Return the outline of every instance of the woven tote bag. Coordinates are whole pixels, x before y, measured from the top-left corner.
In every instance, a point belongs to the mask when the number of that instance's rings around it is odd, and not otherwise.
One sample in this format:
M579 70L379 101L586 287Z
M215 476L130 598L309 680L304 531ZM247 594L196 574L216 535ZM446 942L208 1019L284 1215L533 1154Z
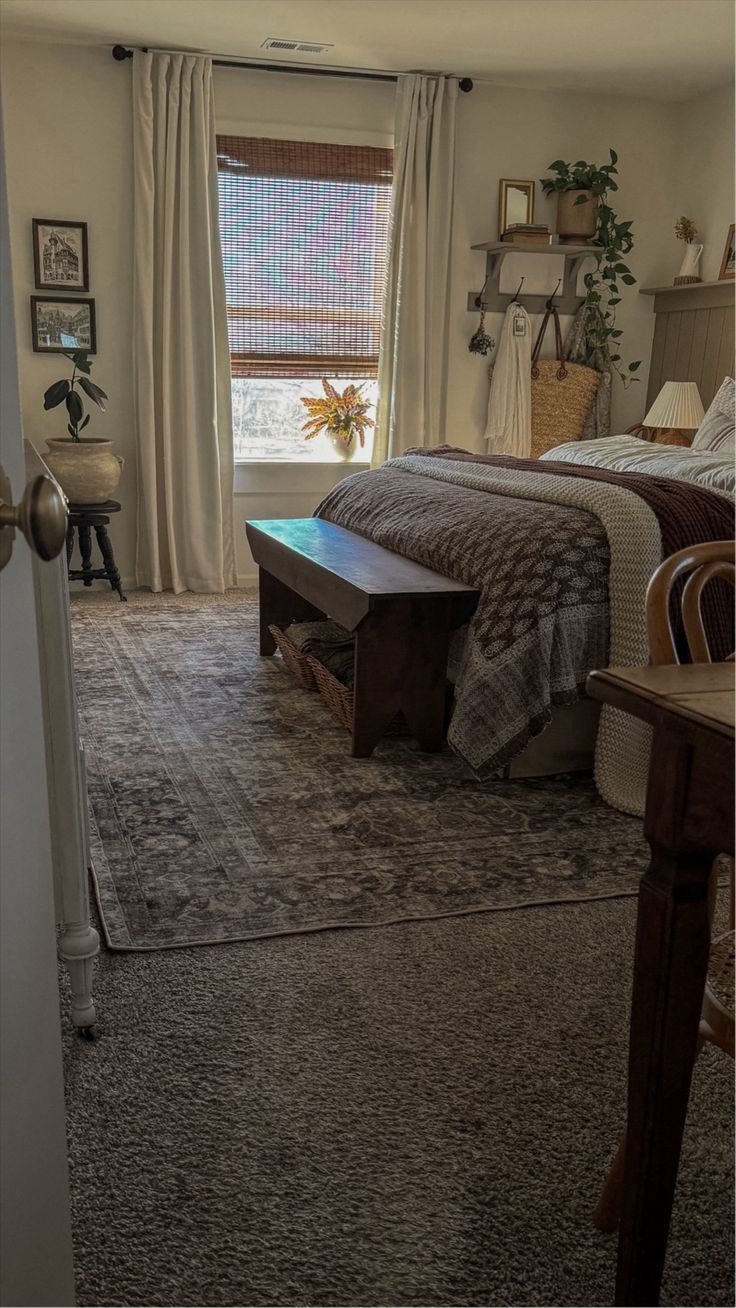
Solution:
M597 392L601 374L583 365L567 363L564 357L559 316L554 306L549 303L532 353L531 382L531 408L532 424L531 457L538 458L549 450L562 443L579 440L582 436L586 419ZM540 361L539 356L550 316L554 322L556 345L556 359Z

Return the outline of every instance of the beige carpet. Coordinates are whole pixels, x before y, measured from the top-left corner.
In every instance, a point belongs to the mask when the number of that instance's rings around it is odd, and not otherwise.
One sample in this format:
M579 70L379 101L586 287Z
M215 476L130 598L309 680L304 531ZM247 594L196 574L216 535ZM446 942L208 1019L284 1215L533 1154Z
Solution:
M590 1213L621 1125L634 900L530 909L145 954L103 953L96 983L101 1039L90 1046L65 1030L73 1218L80 1305L597 1305L612 1303L614 1241L591 1228ZM709 1049L697 1066L662 1299L668 1305L732 1305L732 1063Z

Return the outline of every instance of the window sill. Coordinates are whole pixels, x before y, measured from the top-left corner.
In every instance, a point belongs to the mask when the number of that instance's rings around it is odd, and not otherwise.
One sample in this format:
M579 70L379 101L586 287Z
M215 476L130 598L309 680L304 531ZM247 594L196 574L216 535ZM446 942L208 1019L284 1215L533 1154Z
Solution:
M237 460L234 469L234 495L285 494L308 495L312 493L321 495L344 478L369 469L370 465L367 461L356 462L334 461L321 463L314 461L303 462L299 460Z
M366 459L360 460L328 460L276 459L266 459L252 458L239 459L235 458L235 468L263 468L286 467L291 468L298 467L307 469L322 468L336 469L341 468L347 469L354 468L364 469L370 467L370 461Z

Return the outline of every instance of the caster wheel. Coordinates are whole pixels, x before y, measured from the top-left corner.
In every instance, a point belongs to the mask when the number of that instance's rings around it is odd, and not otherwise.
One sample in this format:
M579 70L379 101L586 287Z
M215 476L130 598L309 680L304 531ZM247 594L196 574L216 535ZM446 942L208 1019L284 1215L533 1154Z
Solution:
M97 1035L95 1027L91 1024L90 1026L81 1027L77 1028L79 1037L89 1042L93 1042L96 1041Z

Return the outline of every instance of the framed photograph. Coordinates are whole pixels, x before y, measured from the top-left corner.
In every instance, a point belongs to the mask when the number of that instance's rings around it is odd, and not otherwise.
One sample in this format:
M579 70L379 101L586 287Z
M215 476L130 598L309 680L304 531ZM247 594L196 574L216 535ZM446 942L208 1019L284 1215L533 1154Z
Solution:
M32 219L35 285L39 289L46 290L89 291L87 223L45 219Z
M735 275L734 225L735 224L731 224L729 230L720 271L719 276L719 280L734 279Z
M33 350L42 353L55 353L67 350L84 350L96 354L95 300L91 299L73 299L30 296Z

